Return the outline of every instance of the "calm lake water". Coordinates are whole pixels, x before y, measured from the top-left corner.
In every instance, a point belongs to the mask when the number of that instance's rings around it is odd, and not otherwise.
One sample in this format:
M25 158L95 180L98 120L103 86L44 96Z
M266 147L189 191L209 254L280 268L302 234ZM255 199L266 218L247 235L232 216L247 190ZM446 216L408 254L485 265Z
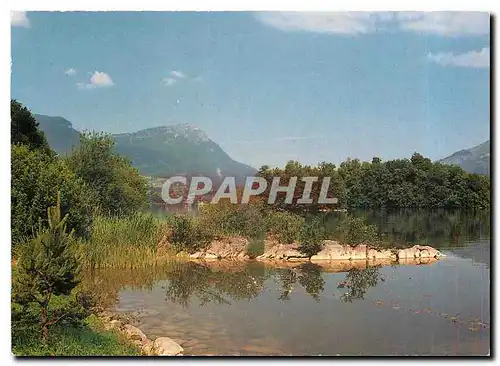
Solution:
M393 234L394 240L411 244L417 242L438 246L447 257L430 264L358 268L336 273L310 263L278 268L252 261L236 264L222 262L204 263L173 263L160 267L142 269L98 271L92 279L109 299L109 307L117 312L134 315L138 325L148 337L169 336L183 345L186 354L257 355L487 355L490 348L490 260L489 215L482 217L459 214L446 223L415 217L392 222L382 219L381 229Z

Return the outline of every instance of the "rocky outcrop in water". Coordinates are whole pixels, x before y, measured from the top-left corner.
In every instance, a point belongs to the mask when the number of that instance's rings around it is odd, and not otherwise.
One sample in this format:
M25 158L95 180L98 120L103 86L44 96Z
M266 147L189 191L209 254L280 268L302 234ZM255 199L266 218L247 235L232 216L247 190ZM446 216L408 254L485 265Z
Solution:
M214 259L250 259L246 253L249 242L246 238L240 237L229 237L212 241L207 249L203 251L199 251L192 254L189 257L193 259L203 259L207 260Z
M265 248L264 253L255 259L265 261L271 261L282 260L294 262L295 261L310 261L314 262L323 261L354 261L358 260L379 261L397 261L409 259L413 259L438 258L444 256L437 250L429 246L414 245L413 247L404 249L377 249L371 248L367 245L361 244L354 247L348 245L344 245L332 240L325 240L323 243L323 249L315 255L310 257L300 252L297 244L282 244L269 240L265 240ZM208 249L190 255L190 259L249 259L246 250L248 243L248 239L237 237L213 240Z

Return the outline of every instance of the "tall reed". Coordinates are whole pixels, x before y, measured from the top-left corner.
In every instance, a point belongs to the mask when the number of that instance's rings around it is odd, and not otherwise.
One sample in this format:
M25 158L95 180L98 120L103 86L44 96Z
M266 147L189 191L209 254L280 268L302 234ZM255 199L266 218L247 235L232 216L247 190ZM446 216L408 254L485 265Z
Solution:
M95 217L93 222L90 239L80 245L82 258L84 265L91 268L106 267L137 267L143 265L150 265L156 263L158 259L158 246L168 229L166 223L151 215L146 213L138 213L124 217L113 217L99 216Z

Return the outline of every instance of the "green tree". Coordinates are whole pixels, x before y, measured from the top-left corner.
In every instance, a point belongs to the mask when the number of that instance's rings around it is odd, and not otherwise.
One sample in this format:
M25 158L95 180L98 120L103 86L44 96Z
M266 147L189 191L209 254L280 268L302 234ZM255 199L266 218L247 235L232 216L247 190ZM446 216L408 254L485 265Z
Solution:
M67 159L68 164L75 173L95 192L96 204L104 215L128 215L144 207L148 200L148 183L146 178L140 175L137 169L133 168L130 161L114 152L114 141L109 135L94 132L80 134L80 144Z
M316 254L322 250L323 242L326 236L326 232L322 220L318 217L314 217L312 221L304 225L301 230L299 237L299 251L309 256L310 257Z
M11 100L11 144L25 144L31 149L39 149L45 153L52 154L52 152L48 144L45 136L43 132L39 130L39 124L29 110L20 103L15 100Z
M45 226L48 222L47 208L55 204L58 192L61 196L61 210L63 215L69 214L67 225L70 230L74 229L77 236L88 237L92 219L93 201L91 192L82 180L78 179L63 160L48 155L39 150L30 150L27 145L12 145L11 150L11 229L13 246L29 237L33 236L39 223Z
M75 243L72 232L66 232L66 224L68 216L61 217L60 196L58 195L56 206L48 208L48 228L39 227L38 235L23 245L17 267L17 275L13 287L14 302L22 305L37 304L40 308L41 313L40 322L43 340L48 341L48 328L73 312L71 308L56 316L49 316L49 306L52 296L67 295L79 284L81 269L76 256Z

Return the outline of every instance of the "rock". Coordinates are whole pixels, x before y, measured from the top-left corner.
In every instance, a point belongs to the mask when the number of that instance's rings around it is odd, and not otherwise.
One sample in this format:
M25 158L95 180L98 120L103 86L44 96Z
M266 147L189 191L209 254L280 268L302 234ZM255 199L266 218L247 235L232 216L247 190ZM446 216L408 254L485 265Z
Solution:
M281 257L288 260L298 258L305 258L309 257L307 255L300 252L296 249L289 249L287 250L281 254Z
M350 259L353 260L365 260L367 257L367 246L363 244L360 244L350 250Z
M420 251L414 247L411 248L403 249L401 249L399 250L397 256L398 260L401 259L409 259L418 258L420 255Z
M171 339L167 337L159 337L154 341L153 346L155 354L159 356L171 356L182 355L184 351L182 347Z
M204 253L202 252L196 252L188 256L191 258L194 259L198 259L202 257Z
M434 248L433 248L430 246L418 246L418 245L414 247L419 250L420 254L419 256L422 258L433 258L438 257L442 255L439 251Z
M122 325L122 324L119 320L113 319L115 320L111 320L109 324L110 325L110 329L120 328Z
M377 260L377 259L384 260L389 259L396 260L397 258L396 254L391 251L390 249L382 250L369 249L368 251L367 258L370 260L374 259Z
M146 339L147 339L146 335L139 329L136 327L129 324L124 325L124 331L128 338L138 341L142 341Z
M152 342L148 340L149 342L143 345L141 349L142 352L147 355L154 355L154 349L153 342Z

